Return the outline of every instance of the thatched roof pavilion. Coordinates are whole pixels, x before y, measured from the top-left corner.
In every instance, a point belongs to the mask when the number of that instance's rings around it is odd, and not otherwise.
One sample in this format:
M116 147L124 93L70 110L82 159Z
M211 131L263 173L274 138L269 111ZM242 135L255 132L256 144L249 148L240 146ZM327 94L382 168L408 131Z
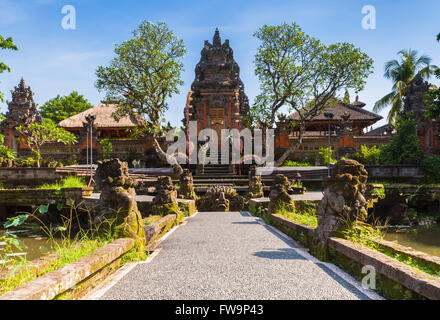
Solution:
M140 116L135 117L133 116L127 116L123 117L117 121L114 119L113 114L116 110L117 105L101 103L96 106L80 113L70 117L60 122L58 126L65 128L66 130L79 129L83 129L83 123L86 122L86 117L90 115L95 115L96 117L94 124L99 129L109 129L114 128L123 129L134 128L136 125L144 123L145 120Z

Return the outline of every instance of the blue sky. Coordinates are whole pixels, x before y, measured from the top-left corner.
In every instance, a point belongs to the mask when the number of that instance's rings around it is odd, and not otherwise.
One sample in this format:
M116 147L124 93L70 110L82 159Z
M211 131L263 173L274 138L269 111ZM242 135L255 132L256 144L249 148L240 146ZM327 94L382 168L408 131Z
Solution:
M170 100L166 118L174 125L180 125L187 92L194 78L194 68L200 57L200 52L206 39L211 41L216 27L220 29L222 40L229 39L235 58L239 65L246 92L251 103L258 92L258 82L254 74L253 58L259 42L251 35L260 25L296 22L304 31L328 44L343 41L353 43L374 59L374 73L368 78L366 88L359 95L368 110L372 110L374 102L390 91L391 83L383 77L383 66L386 61L397 58L396 53L402 49L412 48L430 56L436 65L440 65L440 45L434 38L440 31L438 16L440 1L436 0L327 0L305 1L285 0L263 1L258 0L246 1L229 0L217 1L184 1L180 0L144 1L127 0L123 1L85 0L81 1L29 0L0 0L0 34L5 37L12 36L20 51L0 51L0 60L11 66L11 72L0 74L0 91L5 92L5 99L10 99L9 91L17 84L22 76L35 93L35 100L40 105L59 94L66 95L75 90L81 93L93 104L97 104L105 96L94 87L96 66L107 65L113 56L113 45L129 39L132 31L143 20L166 22L179 38L183 39L188 50L185 60L184 85L181 89L181 93ZM65 30L60 26L63 15L60 11L64 5L73 5L76 10L76 30ZM373 5L376 9L376 30L364 30L361 25L362 9L366 5ZM1 112L6 112L7 104L1 103ZM352 99L356 96L351 92ZM380 114L386 116L386 111Z

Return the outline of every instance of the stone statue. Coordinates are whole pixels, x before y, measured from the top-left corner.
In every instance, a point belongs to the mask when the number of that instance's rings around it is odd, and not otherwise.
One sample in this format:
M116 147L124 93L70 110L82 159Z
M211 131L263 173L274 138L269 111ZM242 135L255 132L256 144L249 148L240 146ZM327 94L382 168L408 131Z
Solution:
M281 210L294 211L294 202L289 195L290 183L288 179L285 175L281 174L277 174L275 178L274 182L270 190L269 197L270 201L268 211L269 214L273 214L278 212Z
M249 199L254 198L260 198L264 197L263 186L261 181L261 177L260 175L256 175L256 170L255 166L251 166L249 170L249 190L248 197Z
M317 212L318 226L315 232L318 241L325 244L329 237L344 229L347 225L347 221L365 221L367 217L367 202L364 196L368 174L363 165L354 160L345 159L341 159L333 166L331 177L326 178L323 183L324 193L324 197Z
M243 210L245 202L243 197L240 196L235 189L229 186L211 186L207 191L203 197L197 200L197 206L200 211L239 211Z
M190 199L195 200L197 196L196 195L194 190L193 181L193 177L191 171L188 169L183 169L183 172L179 179L180 179L180 186L178 194L179 194L179 198L186 199Z
M106 159L108 160L98 161L98 167L95 173L94 179L96 184L96 188L101 191L98 207L94 209L97 213L91 223L92 226L98 224L106 219L111 220L115 220L112 226L117 237L127 237L135 240L135 247L138 252L145 252L145 236L143 228L143 223L141 214L138 209L135 197L136 197L135 191L136 181L130 178L128 174L128 166L126 162L122 162L118 159Z
M216 199L216 210L221 211L228 212L229 210L229 201L230 200L226 199L225 194L224 192L220 192L220 195L218 199Z
M179 210L177 200L177 192L172 182L171 177L167 176L160 176L157 180L155 187L156 187L156 194L153 200L153 213L158 215L179 214Z

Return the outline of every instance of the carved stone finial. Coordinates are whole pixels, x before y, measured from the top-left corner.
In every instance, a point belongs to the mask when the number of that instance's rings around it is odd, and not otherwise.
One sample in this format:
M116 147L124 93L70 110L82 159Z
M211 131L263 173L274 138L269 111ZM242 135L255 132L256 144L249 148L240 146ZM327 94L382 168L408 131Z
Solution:
M215 33L213 39L213 46L216 47L220 47L221 45L221 40L218 28L216 28Z
M280 210L293 211L294 209L294 203L290 196L288 192L290 187L290 184L288 179L285 175L281 174L277 174L274 182L271 188L269 196L270 201L269 206L269 214L273 214L279 212Z

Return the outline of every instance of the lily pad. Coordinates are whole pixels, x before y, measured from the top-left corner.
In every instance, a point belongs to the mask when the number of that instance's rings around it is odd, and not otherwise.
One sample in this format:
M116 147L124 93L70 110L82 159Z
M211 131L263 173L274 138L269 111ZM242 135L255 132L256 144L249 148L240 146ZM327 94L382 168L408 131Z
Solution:
M38 211L42 214L44 214L48 212L49 205L41 205L38 210L40 210Z
M14 217L8 218L6 222L2 225L4 225L4 228L14 227L19 226L25 222L29 216L30 215L24 214L23 215L19 215ZM11 234L11 232L8 233Z

